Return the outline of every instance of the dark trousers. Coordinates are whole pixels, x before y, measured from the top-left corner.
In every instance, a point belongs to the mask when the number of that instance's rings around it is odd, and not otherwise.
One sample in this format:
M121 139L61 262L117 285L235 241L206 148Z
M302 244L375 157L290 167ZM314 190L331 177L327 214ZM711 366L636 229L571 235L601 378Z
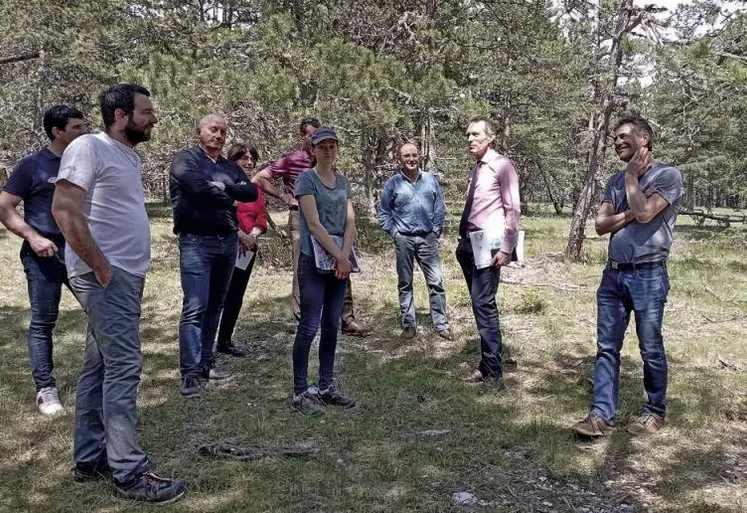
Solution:
M469 239L463 237L458 244L456 255L466 281L472 302L472 308L481 341L481 349L482 357L479 368L483 375L487 377L502 377L501 361L502 345L502 339L499 324L499 315L496 300L500 276L500 269L492 266L482 269L476 269L474 261L474 257Z
M27 243L23 243L20 256L27 279L28 291L31 310L31 319L28 332L27 343L31 372L38 392L43 388L56 386L53 374L53 343L52 334L58 317L62 288L63 284L69 288L66 269L62 256L64 249L63 244L58 245L59 250L58 254L52 257L38 257Z
M245 270L235 267L231 279L226 296L219 326L217 342L217 346L224 346L230 343L232 338L235 327L243 302L243 298L255 263L257 259L256 253Z
M293 281L292 290L294 315L300 319L300 308L301 299L298 272L298 263L301 253L301 238L299 214L298 210L289 210L289 230L291 235L293 254ZM344 326L355 320L354 307L351 286L351 279L347 283L341 316L342 325Z
M198 377L200 372L211 368L214 363L213 347L221 313L235 263L238 247L238 238L236 234L220 236L181 234L179 239L180 249L180 267L181 283L184 295L182 312L179 327L180 368L182 376Z
M320 273L316 268L313 257L301 254L298 266L301 303L301 318L298 326L293 349L294 393L301 394L308 388L308 364L310 348L321 322L321 330L319 346L319 389L324 390L333 384L334 363L337 339L346 286L349 280L338 280L333 273Z

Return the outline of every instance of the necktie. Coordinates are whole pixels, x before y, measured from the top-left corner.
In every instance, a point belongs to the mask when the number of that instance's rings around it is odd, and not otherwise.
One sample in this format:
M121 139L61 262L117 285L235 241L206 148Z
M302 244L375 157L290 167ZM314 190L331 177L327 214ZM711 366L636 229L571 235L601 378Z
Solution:
M464 209L461 218L459 226L459 235L466 238L468 221L472 208L476 186L478 172L484 162L480 161L472 168L470 175L470 183Z

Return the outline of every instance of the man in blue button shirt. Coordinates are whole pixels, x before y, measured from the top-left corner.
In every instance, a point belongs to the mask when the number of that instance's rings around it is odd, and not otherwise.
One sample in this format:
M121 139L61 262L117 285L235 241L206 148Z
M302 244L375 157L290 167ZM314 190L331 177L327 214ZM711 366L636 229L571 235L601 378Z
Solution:
M53 347L52 334L58 315L63 284L69 287L64 259L64 239L51 213L51 208L55 187L49 180L57 176L63 151L75 138L87 132L83 114L75 108L57 104L46 111L43 120L44 129L50 140L49 145L38 152L21 160L0 193L0 221L13 233L24 239L20 256L26 274L32 315L28 335L28 348L32 374L37 390L36 400L39 410L44 414L54 414L62 409L53 373ZM16 209L21 200L24 204L24 218L20 216Z
M200 379L223 379L229 377L229 373L214 368L213 346L218 325L237 255L239 242L235 202L251 202L257 199L257 188L237 164L221 155L226 139L227 124L225 119L216 115L208 115L200 120L197 131L198 145L178 152L173 159L170 177L170 190L173 207L174 232L179 238L181 283L184 295L179 331L181 381L180 392L185 397L200 396Z
M395 246L399 296L402 318L403 338L413 338L416 334L416 320L413 293L413 279L414 259L418 262L424 275L429 292L431 318L438 335L451 341L452 335L446 311L445 291L443 284L438 241L441 234L445 215L445 209L442 191L434 174L420 169L418 149L414 144L406 143L399 148L399 160L402 168L387 181L382 191L379 214L379 225L393 238Z

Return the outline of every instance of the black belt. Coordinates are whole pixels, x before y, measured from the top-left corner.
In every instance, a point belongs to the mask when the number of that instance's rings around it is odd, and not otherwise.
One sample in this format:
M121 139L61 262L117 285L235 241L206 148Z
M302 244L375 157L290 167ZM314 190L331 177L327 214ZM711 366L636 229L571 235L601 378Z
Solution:
M608 260L606 267L613 270L620 271L633 271L641 269L649 269L659 267L665 265L665 261L652 262L638 263L622 263Z
M289 207L288 207L290 211L298 211L299 209L299 207L297 206L291 206Z
M400 232L401 235L415 237L423 237L427 236L427 235L432 232L424 231L418 231L414 232Z

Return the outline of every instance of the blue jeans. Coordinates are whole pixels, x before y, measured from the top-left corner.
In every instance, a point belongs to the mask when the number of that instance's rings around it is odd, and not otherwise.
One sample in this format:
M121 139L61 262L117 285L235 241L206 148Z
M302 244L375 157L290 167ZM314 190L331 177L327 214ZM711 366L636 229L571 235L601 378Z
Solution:
M293 347L294 393L301 394L308 388L308 364L310 348L321 322L321 330L319 346L319 389L324 390L333 384L334 374L334 364L338 332L346 289L349 280L338 280L333 273L320 273L316 268L313 257L300 253L298 271L301 305L301 315Z
M457 246L456 257L465 278L472 302L472 308L481 341L481 351L482 357L478 368L484 376L498 378L502 377L502 337L499 324L499 316L496 299L500 277L500 269L492 266L480 270L475 267L473 252L468 238L461 238Z
M396 234L394 238L396 254L396 266L398 278L398 288L403 327L416 327L416 314L413 296L413 276L414 262L416 259L423 273L429 293L431 319L434 327L438 332L450 328L446 310L446 301L443 283L438 245L437 235L432 232L425 236Z
M238 247L238 237L236 233L224 236L185 234L179 235L181 284L184 296L179 329L180 366L182 376L198 377L201 372L208 370L214 365L213 347L220 317L236 259Z
M148 462L137 435L137 396L143 360L139 332L142 297L145 279L113 266L113 277L105 290L91 272L70 279L71 285L87 315L88 324L83 368L77 381L74 444L74 456L76 463L94 464L106 459L116 480L124 482L147 470Z
M27 279L28 291L31 310L31 319L28 332L28 350L31 370L37 392L43 388L56 386L53 374L53 344L52 333L58 317L62 289L63 285L68 286L67 271L62 256L64 252L64 246L60 243L58 254L52 257L40 257L35 254L28 244L24 243L22 247L20 256Z
M661 332L664 309L669 289L669 282L666 267L662 266L632 271L618 271L608 268L604 270L601 283L597 293L598 320L597 324L598 338L594 382L594 394L592 411L609 423L614 422L618 401L620 364L620 353L632 310L634 314L639 346L644 365L644 387L648 397L643 410L663 416L665 412L666 394L668 379L667 361Z

